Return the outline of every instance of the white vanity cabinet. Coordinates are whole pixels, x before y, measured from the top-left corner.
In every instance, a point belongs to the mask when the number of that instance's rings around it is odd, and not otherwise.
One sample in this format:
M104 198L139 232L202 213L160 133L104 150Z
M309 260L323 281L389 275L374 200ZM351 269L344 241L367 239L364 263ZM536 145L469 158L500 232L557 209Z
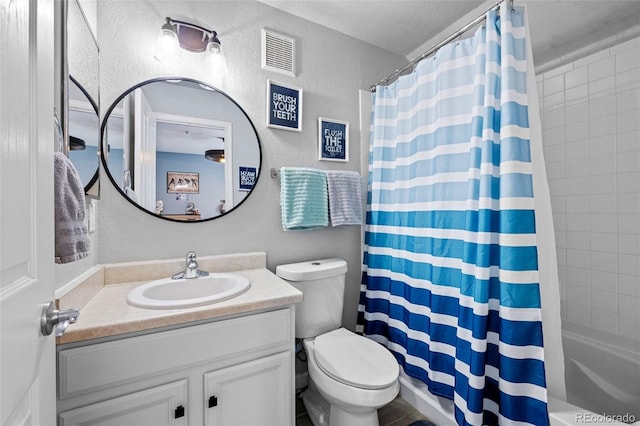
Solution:
M78 425L123 426L201 425L248 426L294 426L294 322L294 307L288 306L280 309L131 337L84 345L80 343L60 346L58 352L58 422L60 426Z

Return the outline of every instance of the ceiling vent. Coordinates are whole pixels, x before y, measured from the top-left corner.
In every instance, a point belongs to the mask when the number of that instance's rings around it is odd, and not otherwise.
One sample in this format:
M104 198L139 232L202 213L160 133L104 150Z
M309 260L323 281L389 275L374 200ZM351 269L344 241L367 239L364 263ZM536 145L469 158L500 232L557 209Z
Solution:
M295 77L295 39L263 28L262 31L262 69L280 73Z

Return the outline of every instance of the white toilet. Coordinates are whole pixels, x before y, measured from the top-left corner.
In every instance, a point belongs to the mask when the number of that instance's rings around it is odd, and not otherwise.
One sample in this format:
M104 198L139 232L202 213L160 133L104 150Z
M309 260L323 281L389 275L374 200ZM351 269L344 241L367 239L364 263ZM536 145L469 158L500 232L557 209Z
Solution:
M399 393L399 366L393 355L380 344L341 327L345 279L348 264L343 260L334 258L283 265L276 267L276 274L298 289L303 293L303 301L296 305L296 338L302 338L308 361L308 388L302 396L308 414L315 426L327 425L334 426L378 426L377 409L391 402Z

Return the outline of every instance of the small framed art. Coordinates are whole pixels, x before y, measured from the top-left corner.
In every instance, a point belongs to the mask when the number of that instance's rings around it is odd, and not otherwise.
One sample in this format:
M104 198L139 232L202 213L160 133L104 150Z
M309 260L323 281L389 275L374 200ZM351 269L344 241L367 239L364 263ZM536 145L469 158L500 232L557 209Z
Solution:
M257 176L257 169L254 167L247 167L239 166L239 191L250 191L254 187Z
M169 171L167 174L167 193L184 194L199 194L199 173L191 172L175 172Z
M319 160L349 162L349 122L338 120L320 117L318 120L318 149Z
M267 114L266 119L268 127L277 129L302 132L302 112L303 90L297 87L275 82L271 80L267 80Z

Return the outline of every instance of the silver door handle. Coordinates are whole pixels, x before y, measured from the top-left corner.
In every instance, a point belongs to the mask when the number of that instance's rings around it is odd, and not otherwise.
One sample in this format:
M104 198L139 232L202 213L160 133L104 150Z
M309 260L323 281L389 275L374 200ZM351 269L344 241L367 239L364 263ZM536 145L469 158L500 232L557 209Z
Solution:
M41 316L41 331L43 335L48 336L55 330L56 337L59 337L63 335L70 323L75 323L79 316L79 310L75 308L64 310L57 310L53 301L49 301L43 308Z

